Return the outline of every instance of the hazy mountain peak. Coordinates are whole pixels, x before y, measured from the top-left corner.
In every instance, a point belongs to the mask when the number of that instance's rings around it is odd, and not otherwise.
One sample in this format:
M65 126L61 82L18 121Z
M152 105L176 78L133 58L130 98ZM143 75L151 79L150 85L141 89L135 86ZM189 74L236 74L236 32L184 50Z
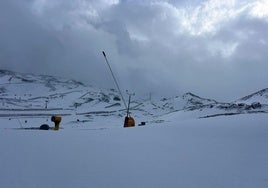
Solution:
M237 102L244 102L248 104L255 102L259 102L263 104L268 104L268 88L266 88L261 90L260 90L256 92L246 96L236 101Z

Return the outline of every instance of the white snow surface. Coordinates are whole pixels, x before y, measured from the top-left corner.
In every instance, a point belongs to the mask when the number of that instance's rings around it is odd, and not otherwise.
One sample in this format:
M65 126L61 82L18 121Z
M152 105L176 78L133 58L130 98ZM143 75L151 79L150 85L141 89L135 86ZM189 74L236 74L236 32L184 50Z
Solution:
M87 123L83 125L62 125L63 129L51 131L13 129L19 126L16 120L1 119L0 138L1 153L0 158L0 187L7 188L45 188L50 187L79 188L94 187L103 188L110 187L123 188L127 187L140 188L158 187L213 188L217 187L228 188L242 187L247 188L257 187L264 188L268 187L268 152L267 148L268 138L268 116L264 114L252 114L199 119L178 120L177 113L169 117L169 122L129 128L122 128L122 122L115 119L109 122L103 118L94 123ZM32 124L41 120L31 119Z
M112 89L99 89L68 79L17 73L0 70L0 188L86 188L90 187L97 188L155 188L159 187L176 188L180 187L185 188L268 188L268 152L267 148L268 138L268 88L242 98L232 103L221 103L214 100L202 98L191 93L169 98L163 98L158 100L133 97L130 110L136 122L136 126L131 128L123 128L123 123L126 112L122 101L116 91ZM58 131L48 130L38 130L40 125L47 124L52 128L54 124L50 120L52 115L59 115L63 118ZM142 121L146 122L146 126L137 126Z

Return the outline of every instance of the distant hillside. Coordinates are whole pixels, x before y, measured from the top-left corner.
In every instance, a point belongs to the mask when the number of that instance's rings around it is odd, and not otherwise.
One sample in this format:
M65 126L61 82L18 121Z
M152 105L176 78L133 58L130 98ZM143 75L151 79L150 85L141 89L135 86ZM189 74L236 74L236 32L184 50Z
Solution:
M253 103L254 102L260 102L262 104L268 104L268 88L264 89L263 89L254 93L244 97L236 101L237 102L243 102L249 104Z
M73 115L77 116L86 120L89 119L93 121L97 117L125 117L126 111L123 102L118 92L114 89L105 89L94 86L89 86L77 81L68 79L44 75L23 74L5 70L0 70L0 117L19 116L48 116L52 114ZM181 96L177 96L168 98L164 97L160 100L133 98L131 102L131 112L134 116L149 119L156 119L168 114L180 112L194 112L194 117L212 117L218 115L249 113L266 112L268 93L268 89L265 89L240 99L233 103L220 103L215 100L203 98L189 92ZM127 94L124 94L126 99Z

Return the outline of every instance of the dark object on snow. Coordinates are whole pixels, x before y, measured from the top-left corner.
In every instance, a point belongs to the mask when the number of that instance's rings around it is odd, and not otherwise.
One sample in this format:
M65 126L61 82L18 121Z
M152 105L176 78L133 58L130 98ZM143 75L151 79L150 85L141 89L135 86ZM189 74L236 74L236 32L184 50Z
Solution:
M253 102L251 105L251 106L253 109L260 108L261 108L261 104L258 102Z
M49 130L50 129L49 125L45 124L44 124L40 126L40 130Z
M61 119L61 116L52 116L51 119L51 121L55 123L54 130L59 130L59 125L61 121L62 117Z
M142 122L138 125L141 126L147 125L146 124L146 122Z
M116 96L112 99L115 101L121 101L120 97Z
M124 127L134 127L135 126L135 122L134 118L130 117L131 116L126 116L125 119L124 123Z

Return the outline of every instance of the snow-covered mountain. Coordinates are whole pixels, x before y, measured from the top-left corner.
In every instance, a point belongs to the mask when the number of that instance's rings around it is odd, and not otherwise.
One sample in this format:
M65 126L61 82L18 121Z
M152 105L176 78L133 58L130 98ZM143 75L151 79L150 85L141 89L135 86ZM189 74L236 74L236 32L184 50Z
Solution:
M268 88L266 88L251 94L240 99L235 102L242 103L250 104L255 102L259 102L263 104L268 104Z
M0 161L0 182L1 187L25 188L48 187L149 187L220 187L267 187L268 153L265 149L268 139L267 115L262 113L267 113L267 88L231 103L224 103L200 97L192 93L157 100L152 98L142 99L136 95L131 102L131 111L137 125L142 121L148 122L145 126L123 129L123 123L126 113L124 105L118 93L113 89L102 89L86 85L76 81L57 77L15 73L8 71L0 71L0 146L1 150ZM49 120L52 115L62 115L61 131L37 131L41 125L46 124L53 128L53 123ZM248 115L229 116L236 114L246 114Z
M0 117L47 117L56 114L68 117L71 122L77 121L82 122L93 121L97 118L109 117L113 117L122 119L126 113L122 99L117 91L113 89L103 89L87 85L77 81L64 78L60 78L51 76L27 74L17 73L5 70L0 70ZM194 114L194 118L205 117L212 117L222 115L231 115L243 113L247 113L268 112L268 88L260 91L247 96L231 103L222 103L215 100L203 98L189 92L181 96L177 96L168 98L163 98L159 100L134 98L131 103L131 109L132 115L142 120L149 121L156 121L163 120L166 115L177 113L177 114L188 113Z

